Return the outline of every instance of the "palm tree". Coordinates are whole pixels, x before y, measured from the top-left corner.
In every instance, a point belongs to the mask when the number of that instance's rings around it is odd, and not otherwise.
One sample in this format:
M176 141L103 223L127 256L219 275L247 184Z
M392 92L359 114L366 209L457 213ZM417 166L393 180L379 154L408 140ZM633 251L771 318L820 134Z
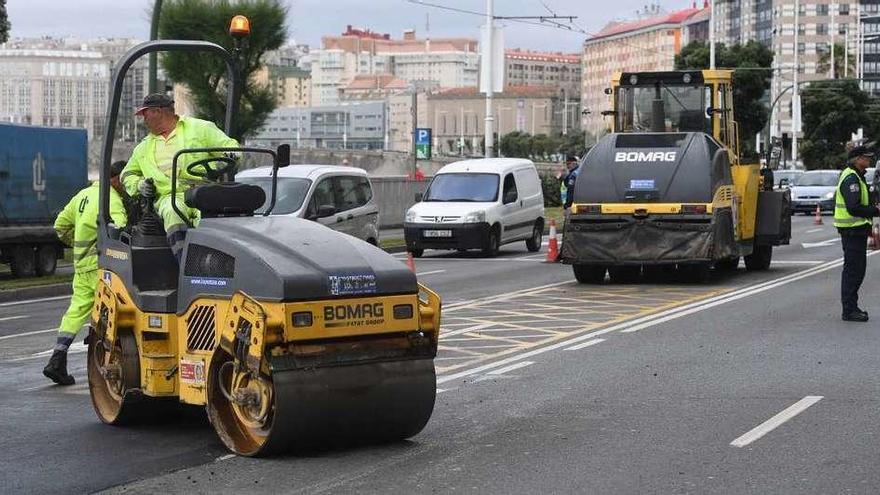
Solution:
M843 78L845 66L845 52L844 45L839 43L835 43L834 48L835 69L834 73L835 79ZM826 73L830 78L830 69L831 49L826 49L821 54L817 63L817 73L821 74ZM855 70L855 59L854 54L849 53L849 66L851 72Z

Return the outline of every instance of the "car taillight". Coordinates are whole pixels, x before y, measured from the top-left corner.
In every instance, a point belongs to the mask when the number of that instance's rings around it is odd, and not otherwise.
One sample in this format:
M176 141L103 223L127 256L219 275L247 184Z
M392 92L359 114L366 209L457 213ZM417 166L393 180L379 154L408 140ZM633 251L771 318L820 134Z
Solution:
M695 205L682 205L681 210L682 214L707 214L707 208L705 204L697 204Z

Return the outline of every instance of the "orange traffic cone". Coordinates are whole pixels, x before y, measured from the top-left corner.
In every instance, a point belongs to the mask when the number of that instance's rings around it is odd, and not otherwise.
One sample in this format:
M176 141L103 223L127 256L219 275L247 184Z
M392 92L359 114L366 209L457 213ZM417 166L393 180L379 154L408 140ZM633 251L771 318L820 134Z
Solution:
M548 251L547 255L546 262L550 263L554 263L558 261L558 245L555 220L551 218L550 222L549 233L549 238Z
M822 218L821 209L819 205L816 206L814 225L823 225L823 220Z
M415 274L416 270L412 253L407 252L407 259L406 263L410 270Z

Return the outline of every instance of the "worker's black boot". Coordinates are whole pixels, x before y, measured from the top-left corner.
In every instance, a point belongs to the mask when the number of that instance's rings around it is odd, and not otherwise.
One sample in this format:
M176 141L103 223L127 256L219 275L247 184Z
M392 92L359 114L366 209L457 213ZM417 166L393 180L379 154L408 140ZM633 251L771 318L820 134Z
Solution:
M68 374L66 369L67 361L67 352L55 350L53 353L47 365L43 370L43 374L57 384L65 386L74 384L75 380L73 376Z

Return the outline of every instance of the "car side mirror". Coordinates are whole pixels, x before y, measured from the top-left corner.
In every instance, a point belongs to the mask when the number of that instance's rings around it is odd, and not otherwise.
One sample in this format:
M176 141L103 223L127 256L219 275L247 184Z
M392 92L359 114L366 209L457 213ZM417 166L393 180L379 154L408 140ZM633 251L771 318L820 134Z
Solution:
M415 192L414 198L415 202L421 202L423 199L423 193L419 192L417 192L416 194Z
M332 205L322 205L318 207L317 212L316 218L324 218L332 215L336 213L336 208Z
M276 168L282 168L290 165L290 144L282 144L278 146L276 153Z
M512 203L516 201L518 197L517 193L515 190L511 190L504 194L503 203L506 204Z

